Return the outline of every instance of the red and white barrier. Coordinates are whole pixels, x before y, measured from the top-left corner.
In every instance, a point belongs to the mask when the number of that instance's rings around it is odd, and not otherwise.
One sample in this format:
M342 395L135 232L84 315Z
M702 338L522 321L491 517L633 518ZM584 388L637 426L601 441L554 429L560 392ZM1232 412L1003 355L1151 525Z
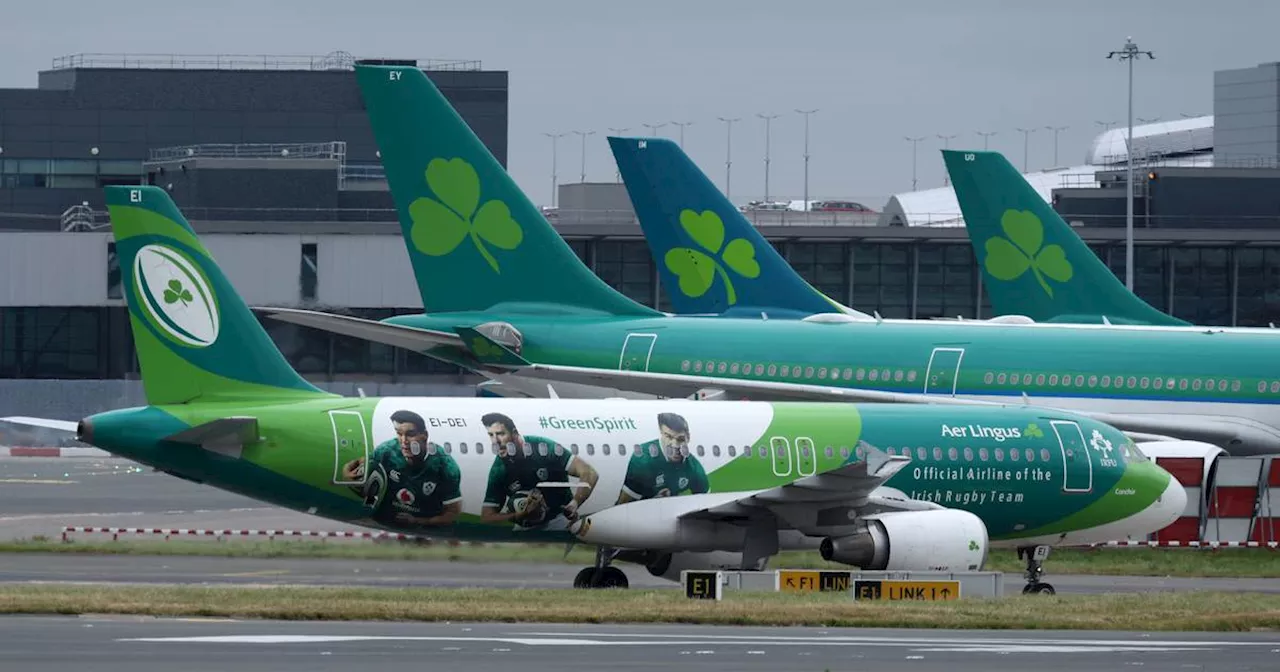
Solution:
M1274 456L1269 459L1268 471L1264 484L1264 494L1260 499L1258 515L1254 525L1251 539L1256 542L1273 543L1280 541L1280 460Z
M1114 541L1092 545L1089 547L1100 548L1175 548L1196 549L1249 548L1264 548L1274 550L1280 550L1280 542L1275 541L1267 542L1260 542L1254 541L1240 542L1192 541L1188 542L1172 541L1153 541Z
M308 537L326 539L330 538L408 541L413 541L428 544L438 542L429 538L397 533L366 531L316 531L294 530L260 530L144 528L92 527L67 526L63 528L62 539L67 542L69 535L75 533L110 534L115 541L122 535L140 535L163 536L167 540L172 537L196 537L233 538L266 537L270 540L277 537L290 538ZM456 540L449 540L448 545L460 545Z
M113 457L109 452L100 449L85 447L51 447L29 446L0 446L0 457L83 457L106 458Z
M1160 457L1156 459L1156 464L1169 472L1185 489L1187 498L1186 508L1182 516L1173 523L1155 533L1154 541L1164 544L1183 544L1199 541L1204 499L1204 483L1206 471L1205 459L1201 457Z

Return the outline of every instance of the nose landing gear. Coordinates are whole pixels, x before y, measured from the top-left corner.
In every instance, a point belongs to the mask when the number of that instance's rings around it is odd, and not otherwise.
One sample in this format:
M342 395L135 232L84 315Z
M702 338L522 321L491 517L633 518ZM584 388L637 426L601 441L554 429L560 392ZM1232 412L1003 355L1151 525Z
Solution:
M1045 545L1030 547L1021 547L1017 549L1019 559L1025 559L1027 563L1027 569L1024 575L1028 583L1022 589L1023 594L1039 594L1054 595L1056 592L1052 585L1040 580L1044 574L1043 563L1050 553L1052 547Z

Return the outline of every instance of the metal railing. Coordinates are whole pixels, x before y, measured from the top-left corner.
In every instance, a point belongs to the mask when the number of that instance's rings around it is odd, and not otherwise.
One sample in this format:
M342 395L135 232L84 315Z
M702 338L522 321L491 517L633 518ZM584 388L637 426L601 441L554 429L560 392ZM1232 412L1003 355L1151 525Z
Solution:
M52 70L81 69L181 69L333 71L352 70L357 59L346 51L335 51L322 56L293 55L211 54L94 53L82 53L57 57L52 60ZM419 68L432 71L477 71L481 69L481 60L441 59L405 59L414 61Z
M346 141L333 141L321 143L212 143L159 148L150 150L149 157L146 163L157 163L179 161L197 158L262 158L295 160L300 159L333 159L345 162L346 150Z
M107 212L94 210L86 202L68 207L60 216L60 223L62 231L94 231L106 228L110 225L109 217Z

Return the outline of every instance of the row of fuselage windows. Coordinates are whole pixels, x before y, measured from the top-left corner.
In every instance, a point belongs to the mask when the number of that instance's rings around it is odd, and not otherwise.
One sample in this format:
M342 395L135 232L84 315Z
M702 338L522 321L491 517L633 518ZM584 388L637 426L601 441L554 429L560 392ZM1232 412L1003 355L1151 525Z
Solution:
M908 457L923 461L943 461L944 457L951 462L963 461L970 462L1005 461L1034 463L1038 457L1040 462L1049 462L1053 457L1048 449L1035 450L1030 448L961 448L951 447L946 449L936 446L931 449L924 447L892 447L885 449L887 454ZM681 456L688 457L691 453L701 457L726 455L731 458L736 456L767 458L770 452L767 446L745 446L740 449L732 444L722 449L719 445L706 446L696 445L691 452L687 446L679 449ZM565 454L594 456L597 452L595 444L589 443L581 448L576 444L565 447L561 445L549 446L544 443L531 444L526 442L520 446L525 456L532 456L535 452L544 457L550 454L561 456ZM606 456L615 455L624 457L642 452L645 448L639 445L606 444L599 446L600 454ZM860 460L867 456L862 445L855 448L826 446L823 452L826 458L834 458L837 452L842 459L848 459L852 452ZM458 454L485 454L487 444L460 442L456 448ZM446 454L454 454L455 448L451 442L445 442L439 449L434 443L428 446L428 454L442 449ZM795 441L803 459L812 457L812 446L802 445L803 438ZM648 451L650 457L658 457L660 453L658 446L650 445ZM514 452L517 445L508 443L507 452Z
M1006 386L1025 386L1102 389L1165 390L1219 392L1239 392L1243 386L1240 379L1156 377L1144 376L1063 374L988 372L983 377L985 385ZM915 383L919 374L914 370L823 367L714 361L684 360L681 365L682 372L713 374L747 375L814 380L847 380ZM1258 381L1257 392L1280 394L1280 381Z

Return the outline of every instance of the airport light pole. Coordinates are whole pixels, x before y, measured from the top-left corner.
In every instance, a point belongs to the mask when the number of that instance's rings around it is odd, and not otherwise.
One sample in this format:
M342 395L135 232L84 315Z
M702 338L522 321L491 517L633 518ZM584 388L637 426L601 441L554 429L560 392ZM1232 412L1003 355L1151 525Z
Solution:
M770 178L770 160L771 138L771 121L781 115L776 114L768 115L757 113L757 116L765 121L766 131L766 141L764 162L765 167L764 200L766 204L770 202L769 190Z
M949 141L958 136L954 134L946 135L938 134L937 137L943 141L944 149L949 149ZM949 183L949 172L944 169L944 187Z
M805 206L805 212L807 213L810 207L809 196L809 162L810 158L809 147L809 120L810 116L819 110L815 108L810 110L795 109L796 112L804 116L804 178L803 195Z
M615 136L620 136L630 130L630 128L621 128L609 127L609 131ZM615 180L620 183L620 170L615 169Z
M668 125L667 123L653 124L643 123L642 125L649 129L652 136L654 137L658 137L657 130Z
M1107 58L1111 59L1119 56L1119 61L1128 61L1128 132L1126 140L1127 168L1126 231L1126 287L1132 292L1134 275L1133 262L1133 211L1134 207L1133 196L1134 189L1133 180L1133 62L1145 54L1148 58L1155 59L1151 51L1140 51L1129 36L1122 50L1109 52Z
M581 167L580 182L585 184L586 180L585 165L586 167L586 139L587 137L595 134L595 131L573 131L573 133L579 135L582 143L581 148Z
M552 142L552 169L551 173L552 187L552 208L556 207L558 186L557 175L557 149L558 139L567 135L567 133L553 134L544 132L543 135L550 138Z
M992 132L976 131L977 134L983 137L984 141L984 145L983 146L985 152L989 147L989 138L997 134L997 132Z
M718 117L718 119L726 124L726 159L725 164L726 168L725 189L726 199L731 199L731 154L732 124L740 120L740 118L732 118Z
M916 191L917 183L917 168L916 149L918 142L924 139L924 136L916 137L915 138L907 136L903 138L912 143L912 192Z
M684 128L691 125L695 122L674 122L674 121L670 123L677 126L680 128L679 139L679 145L683 150L684 136Z
M1052 126L1045 126L1046 130L1052 131L1054 135L1054 157L1053 164L1055 168L1059 166L1058 159L1058 138L1060 131L1068 129L1068 126L1062 126L1058 127Z
M1025 174L1028 170L1028 159L1029 139L1029 135L1037 129L1029 129L1017 128L1016 130L1024 134L1024 150L1023 171Z

